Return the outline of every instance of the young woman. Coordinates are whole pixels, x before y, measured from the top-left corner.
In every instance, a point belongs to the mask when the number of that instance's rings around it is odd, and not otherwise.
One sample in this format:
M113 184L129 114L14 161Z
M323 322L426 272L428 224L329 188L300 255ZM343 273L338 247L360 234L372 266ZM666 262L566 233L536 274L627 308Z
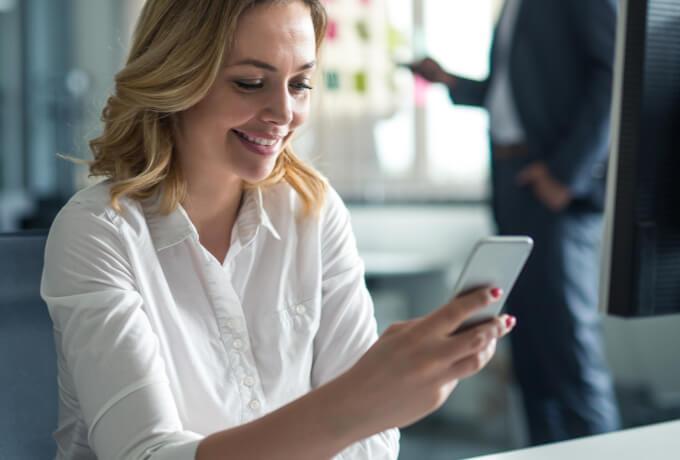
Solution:
M338 196L314 170L300 162L290 150L290 138L307 117L317 53L325 31L325 13L319 0L148 0L139 19L127 65L116 77L116 87L103 112L104 133L90 143L95 156L90 172L108 179L73 196L54 222L47 245L42 294L52 315L59 361L59 425L55 434L59 459L323 459L395 459L398 453L398 429L439 408L460 379L477 372L493 356L496 340L512 329L515 319L505 316L460 333L452 334L467 316L501 294L497 289L482 289L456 299L428 316L394 325L379 339L346 209Z

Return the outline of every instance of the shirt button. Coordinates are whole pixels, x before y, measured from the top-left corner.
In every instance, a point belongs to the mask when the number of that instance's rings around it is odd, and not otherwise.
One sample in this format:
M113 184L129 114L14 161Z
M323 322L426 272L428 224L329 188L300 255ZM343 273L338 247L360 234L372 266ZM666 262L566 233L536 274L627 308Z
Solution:
M236 325L236 321L232 319L229 319L226 323L227 327L231 329L234 329Z
M240 339L235 339L232 344L235 349L241 349L243 346L243 341Z
M243 380L243 384L248 387L250 387L254 386L255 382L255 379L251 376L246 376Z
M258 410L260 407L260 402L256 399L254 399L250 401L248 405L251 410Z
M301 315L305 313L306 311L306 307L302 304L300 304L296 306L295 309L296 312Z

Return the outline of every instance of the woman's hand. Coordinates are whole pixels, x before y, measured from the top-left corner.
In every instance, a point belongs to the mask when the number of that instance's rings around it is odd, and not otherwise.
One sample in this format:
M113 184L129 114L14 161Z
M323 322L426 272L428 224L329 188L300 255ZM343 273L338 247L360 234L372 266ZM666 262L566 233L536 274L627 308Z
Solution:
M355 406L356 412L353 422L362 424L363 429L373 434L390 428L408 425L439 408L452 392L459 380L476 373L486 365L495 352L496 340L505 335L514 327L515 319L507 314L461 332L454 333L467 317L500 297L500 289L483 288L475 290L450 302L439 309L423 317L392 325L353 367L347 373L340 377L351 391L351 397L347 403Z

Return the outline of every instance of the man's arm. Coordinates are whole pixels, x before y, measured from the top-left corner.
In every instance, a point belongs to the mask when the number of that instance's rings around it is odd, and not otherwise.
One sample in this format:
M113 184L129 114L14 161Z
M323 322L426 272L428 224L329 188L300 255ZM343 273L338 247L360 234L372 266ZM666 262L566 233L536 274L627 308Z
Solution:
M566 19L574 29L577 39L576 46L583 47L586 61L584 64L590 67L588 86L578 115L573 124L573 128L563 140L554 155L546 163L551 174L555 179L569 188L573 196L586 195L591 182L593 166L605 158L608 152L610 109L611 100L617 14L616 0L573 0L568 3L569 13Z
M448 89L451 100L455 103L460 105L483 106L485 100L488 84L488 80L480 81L463 78L445 71L438 62L431 58L427 57L419 61L410 64L409 67L413 73L425 79L430 82L444 84Z
M450 97L453 102L460 105L465 105L481 107L484 106L487 92L489 79L481 81L468 79L457 76L454 76L455 80L455 84L451 85L447 85Z

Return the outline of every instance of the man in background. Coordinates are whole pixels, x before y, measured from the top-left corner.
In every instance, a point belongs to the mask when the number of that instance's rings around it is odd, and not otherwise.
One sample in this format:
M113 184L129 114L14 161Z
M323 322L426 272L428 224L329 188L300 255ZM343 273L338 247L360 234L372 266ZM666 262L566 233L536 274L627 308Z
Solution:
M514 369L521 390L532 444L538 444L609 431L619 428L619 416L603 351L597 306L598 250L601 233L605 167L609 138L609 124L616 23L616 0L507 0L497 27L491 53L491 71L486 81L476 81L449 74L430 57L410 65L413 72L428 80L445 84L454 103L487 107L489 113L492 162L493 212L500 234L529 234L535 241L534 251L508 300L509 311L518 318L518 325L511 338Z

